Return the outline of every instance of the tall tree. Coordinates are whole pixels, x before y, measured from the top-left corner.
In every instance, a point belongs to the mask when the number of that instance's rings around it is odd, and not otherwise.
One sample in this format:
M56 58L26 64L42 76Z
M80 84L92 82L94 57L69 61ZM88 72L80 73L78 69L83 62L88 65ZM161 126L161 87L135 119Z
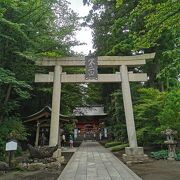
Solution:
M155 1L149 0L134 1L130 0L108 1L98 0L92 2L93 6L92 10L87 19L93 29L94 45L97 55L130 55L142 53L156 52L156 56L153 62L151 62L144 68L148 73L149 79L147 86L156 87L162 90L169 89L170 87L178 84L180 62L179 59L179 53L178 23L179 15L178 11L179 9L179 5L178 1L164 0ZM143 69L138 69L142 71Z
M37 69L34 64L36 57L45 56L60 56L69 55L71 52L70 47L79 43L73 38L74 33L77 28L78 22L78 18L76 14L68 7L68 2L65 0L27 0L29 1L13 0L8 1L6 0L2 0L0 3L0 64L2 72L3 73L5 69L12 73L17 82L25 81L33 87L34 75ZM3 92L1 102L1 106L5 107L4 105L6 94L10 94L8 100L13 100L13 96L10 95L13 93L13 88L11 88L11 84L6 83L6 86L1 86L1 92ZM35 92L34 90L30 92L32 97L40 91ZM38 87L42 89L42 86L36 86L37 91ZM1 82L4 81L1 76L0 78ZM43 72L42 68L37 70Z
M177 93L175 93L180 86L179 78L180 74L179 37L178 38L179 28L179 15L180 5L177 0L172 1L172 0L115 0L108 1L100 0L91 1L93 7L85 22L93 29L93 36L95 51L95 55L134 55L155 52L156 54L155 59L152 61L147 63L144 67L128 68L135 72L147 72L149 79L144 85L144 87L152 87L152 89L145 89L138 91L136 90L140 87L132 85L132 96L136 105L135 117L137 122L138 136L143 144L147 140L155 142L156 139L159 135L160 131L155 131L155 127L162 129L170 126L170 122L176 124L178 130L179 124L175 122L180 118L178 117L174 120L167 121L167 119L163 122L163 118L167 112L169 117L170 113L178 115L172 110L175 109L171 105L177 101ZM110 113L114 122L116 122L116 118L112 115L116 115L116 111L114 108L115 104L112 100L110 107L113 113ZM109 90L105 97L109 96L113 93L115 88L109 86ZM167 102L167 106L163 106L163 100ZM167 95L168 99L164 98L166 93L171 95ZM145 137L145 132L149 132L149 135ZM168 108L172 108L170 111L166 112ZM171 91L165 93L163 91ZM119 119L122 116L118 115ZM176 90L170 90L175 88Z

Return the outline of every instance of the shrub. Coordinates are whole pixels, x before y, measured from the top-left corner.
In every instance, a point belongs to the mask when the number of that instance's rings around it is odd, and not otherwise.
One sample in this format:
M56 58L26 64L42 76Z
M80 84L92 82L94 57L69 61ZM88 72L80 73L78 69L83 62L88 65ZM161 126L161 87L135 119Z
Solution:
M121 150L125 148L126 147L128 147L128 144L122 144L120 145L119 145L112 147L111 151L114 152L120 151Z
M135 115L135 120L136 124L137 134L138 143L143 144L141 145L150 144L162 144L164 140L164 139L161 134L161 131L163 131L169 128L176 130L177 130L178 134L177 135L179 138L180 134L180 118L179 114L180 104L180 90L178 89L174 89L170 91L166 92L160 92L159 90L151 88L144 88L137 90L140 94L140 96L134 107Z
M176 154L175 159L176 161L180 161L180 151L177 151Z
M150 157L154 158L158 160L161 159L167 159L168 157L168 150L162 150L155 152L151 152Z
M123 143L121 142L109 142L105 144L106 149L107 148L115 146L120 145Z
M160 150L162 151L152 152L151 151L150 157L157 159L157 160L162 159L167 159L168 157L168 150ZM180 161L180 151L177 151L175 156L175 160L178 161Z
M0 160L4 160L6 155L5 148L6 143L9 139L24 140L25 140L27 135L26 130L19 118L15 117L10 117L12 118L6 118L0 125Z

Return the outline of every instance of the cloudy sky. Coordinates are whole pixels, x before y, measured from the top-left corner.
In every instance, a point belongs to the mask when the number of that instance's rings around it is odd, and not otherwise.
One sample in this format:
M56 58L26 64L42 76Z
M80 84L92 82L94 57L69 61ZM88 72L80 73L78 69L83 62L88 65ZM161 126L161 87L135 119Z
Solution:
M76 32L76 39L81 42L84 43L88 44L87 45L77 46L73 48L73 50L80 53L83 52L86 56L89 52L90 49L92 52L93 47L92 49L92 37L90 28L82 28L80 31ZM74 10L77 14L78 13L80 17L82 16L86 16L91 8L92 7L86 6L88 5L84 6L83 4L83 0L69 0L67 1L71 3L70 6L70 8Z

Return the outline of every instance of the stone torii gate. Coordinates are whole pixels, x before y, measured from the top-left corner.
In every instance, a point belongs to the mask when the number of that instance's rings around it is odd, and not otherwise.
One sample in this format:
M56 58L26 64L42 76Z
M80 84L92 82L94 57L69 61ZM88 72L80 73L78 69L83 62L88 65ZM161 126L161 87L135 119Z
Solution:
M126 148L124 158L127 160L142 160L145 156L142 147L138 147L137 142L133 111L131 95L129 82L142 82L147 81L147 73L136 73L128 72L128 66L137 67L146 64L146 60L154 59L155 53L146 54L133 56L101 56L97 57L98 66L103 67L114 67L118 66L120 71L113 74L98 74L98 79L92 79L88 80L85 78L85 74L66 74L66 72L63 72L63 67L85 67L85 57L69 57L47 58L42 58L35 63L40 66L54 66L54 72L49 72L49 74L35 74L35 82L53 82L52 110L51 118L50 133L50 138L49 145L54 146L58 143L59 129L59 117L60 109L61 87L61 83L118 83L122 82L122 88L123 98L125 113L127 130L129 143L129 147Z

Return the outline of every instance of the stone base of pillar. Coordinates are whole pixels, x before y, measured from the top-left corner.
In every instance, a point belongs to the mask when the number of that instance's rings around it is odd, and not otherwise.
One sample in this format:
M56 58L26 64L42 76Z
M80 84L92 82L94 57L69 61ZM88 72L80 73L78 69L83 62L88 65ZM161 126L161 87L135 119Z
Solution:
M172 157L168 157L167 160L174 160L176 159Z
M144 151L143 147L136 147L134 148L130 147L126 147L125 150L125 154L123 154L123 158L126 162L127 163L138 163L146 161L149 159L147 155L143 153L145 152Z

